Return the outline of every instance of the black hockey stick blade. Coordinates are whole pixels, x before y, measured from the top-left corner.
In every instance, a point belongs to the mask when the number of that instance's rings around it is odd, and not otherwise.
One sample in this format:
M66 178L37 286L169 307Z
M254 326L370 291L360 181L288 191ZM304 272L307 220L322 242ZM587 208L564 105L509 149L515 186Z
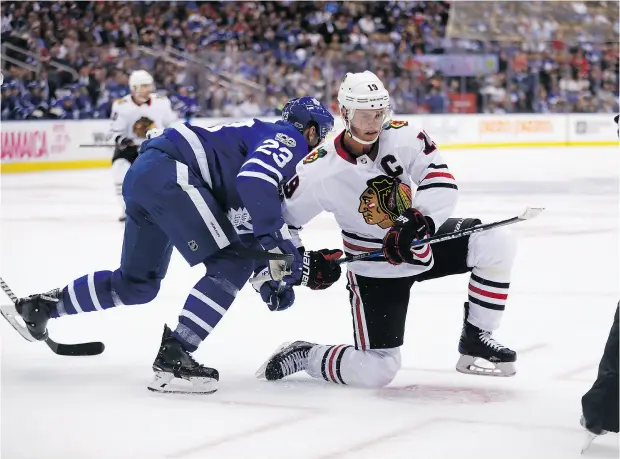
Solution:
M48 346L55 354L63 356L91 356L100 354L105 350L105 345L101 342L91 342L72 344L65 344L57 343L48 337L45 341Z

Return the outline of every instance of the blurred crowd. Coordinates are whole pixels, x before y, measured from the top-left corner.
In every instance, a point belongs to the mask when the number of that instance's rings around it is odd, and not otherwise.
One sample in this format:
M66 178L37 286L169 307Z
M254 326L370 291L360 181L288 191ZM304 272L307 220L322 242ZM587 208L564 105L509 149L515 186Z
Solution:
M328 2L169 2L151 1L121 2L33 2L5 1L0 4L2 19L2 120L108 118L112 101L129 93L127 82L130 71L144 68L154 75L157 91L169 96L181 117L278 115L287 98L311 94L337 110L336 94L340 80L347 71L373 70L382 79L391 93L395 113L441 113L618 112L618 2L444 2L438 1Z

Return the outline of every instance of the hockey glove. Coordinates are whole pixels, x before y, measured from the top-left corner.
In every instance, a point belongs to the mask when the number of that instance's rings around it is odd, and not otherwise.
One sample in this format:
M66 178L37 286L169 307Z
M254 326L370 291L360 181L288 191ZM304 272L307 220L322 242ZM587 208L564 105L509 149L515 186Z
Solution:
M266 250L273 253L289 254L293 256L292 264L281 260L269 260L269 273L272 279L277 281L281 280L289 284L295 284L301 278L302 272L302 256L291 240L290 232L285 224L280 230L266 235L257 236L258 243Z
M261 297L271 311L281 311L286 309L293 305L295 299L295 295L292 286L279 281L267 281L258 285L254 285L255 290L260 293ZM265 268L255 275L262 276L269 274L269 268Z
M122 151L126 149L127 147L131 147L135 146L135 145L132 139L128 138L124 138L120 136L116 138L116 142L118 149Z
M414 208L410 208L405 210L394 222L393 226L389 229L383 240L383 253L388 262L394 265L398 265L404 262L409 263L425 260L430 256L430 246L422 246L415 249L410 248L413 241L422 239L434 233L434 224L431 218L426 217L418 210Z
M341 266L334 261L338 259L344 254L341 250L335 250L323 249L318 251L306 251L303 256L303 272L301 280L301 285L306 286L313 290L322 290L328 288L340 278L341 272Z

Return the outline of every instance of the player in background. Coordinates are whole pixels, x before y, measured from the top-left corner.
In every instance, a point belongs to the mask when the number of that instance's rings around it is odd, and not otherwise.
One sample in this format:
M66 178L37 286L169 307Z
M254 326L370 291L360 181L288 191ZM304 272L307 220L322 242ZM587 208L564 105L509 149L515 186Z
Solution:
M156 391L209 393L217 390L218 371L198 364L190 355L216 326L254 270L261 267L247 253L251 249L255 257L269 252L291 254L294 260L290 266L281 261L269 261L271 278L287 282L283 289L278 281L266 282L259 292L272 311L285 309L293 303L294 295L291 286L301 275L301 255L293 243L282 216L280 187L295 175L295 165L323 140L333 127L334 117L315 99L306 97L290 101L285 108L283 121L268 123L255 119L242 123L202 128L179 122L143 143L140 154L125 176L123 191L127 214L120 267L114 271L99 271L82 276L62 288L20 299L15 306L35 339L46 339L48 319L85 312L101 311L121 305L145 304L155 299L168 267L174 246L191 266L204 263L206 272L189 293L174 332L165 325L161 345L153 366L155 377L149 388ZM192 387L185 389L170 384L175 377L191 381Z
M138 156L138 150L141 144L146 138L146 133L153 128L161 129L167 127L173 122L177 120L177 115L172 109L170 100L165 96L155 94L153 77L146 70L139 70L131 73L129 83L131 93L113 103L111 111L111 126L109 136L114 142L115 146L112 162L112 173L116 191L122 206L120 221L125 221L125 205L122 195L122 186L124 178L129 168Z
M297 175L285 186L284 217L286 222L298 228L323 211L332 212L341 229L345 253L353 255L382 249L384 257L347 263L347 279L354 329L355 345L323 345L297 341L279 348L258 371L256 375L273 381L304 370L314 377L336 383L380 388L392 381L401 365L400 347L403 343L411 287L416 282L470 272L468 298L464 308L464 323L458 347L460 355L456 369L464 373L498 376L511 376L515 374L516 353L495 340L492 334L499 326L508 295L511 270L515 253L515 241L503 227L437 244L411 248L412 241L435 234L451 232L479 224L480 220L472 218L451 218L457 199L457 184L435 144L425 132L405 122L391 120L390 96L380 80L372 72L346 74L339 89L338 99L345 128L342 133L313 152L297 166ZM333 261L342 255L340 250L305 252L302 284L312 288L327 288L340 277L340 267ZM488 362L478 366L480 358Z

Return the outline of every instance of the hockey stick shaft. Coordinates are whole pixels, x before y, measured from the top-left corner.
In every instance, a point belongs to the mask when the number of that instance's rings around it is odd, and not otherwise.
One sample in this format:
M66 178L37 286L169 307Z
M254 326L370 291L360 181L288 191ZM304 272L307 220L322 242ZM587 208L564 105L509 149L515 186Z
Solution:
M269 252L264 250L244 249L236 249L235 252L239 255L248 258L250 258L261 261L285 261L291 263L295 257L291 254L281 253L277 253Z
M534 218L542 212L545 208L532 208L528 207L521 215L513 217L503 220L486 224L478 225L474 227L449 233L436 235L413 243L412 247L421 246L427 244L432 244L466 236L476 233L516 223ZM382 256L382 250L371 252L340 258L336 263L340 264ZM269 276L258 276L250 280L250 284L256 284L267 281L272 280Z
M18 299L16 296L3 279L0 276L0 287L4 292L10 299L14 304L17 303Z
M411 247L418 247L428 244L432 244L466 236L479 232L485 231L496 228L509 225L534 218L542 212L545 208L532 208L528 207L521 215L507 219L491 223L478 225L474 227L444 234L439 234L428 238L413 242ZM381 250L349 256L336 260L338 264L378 257L384 255Z

